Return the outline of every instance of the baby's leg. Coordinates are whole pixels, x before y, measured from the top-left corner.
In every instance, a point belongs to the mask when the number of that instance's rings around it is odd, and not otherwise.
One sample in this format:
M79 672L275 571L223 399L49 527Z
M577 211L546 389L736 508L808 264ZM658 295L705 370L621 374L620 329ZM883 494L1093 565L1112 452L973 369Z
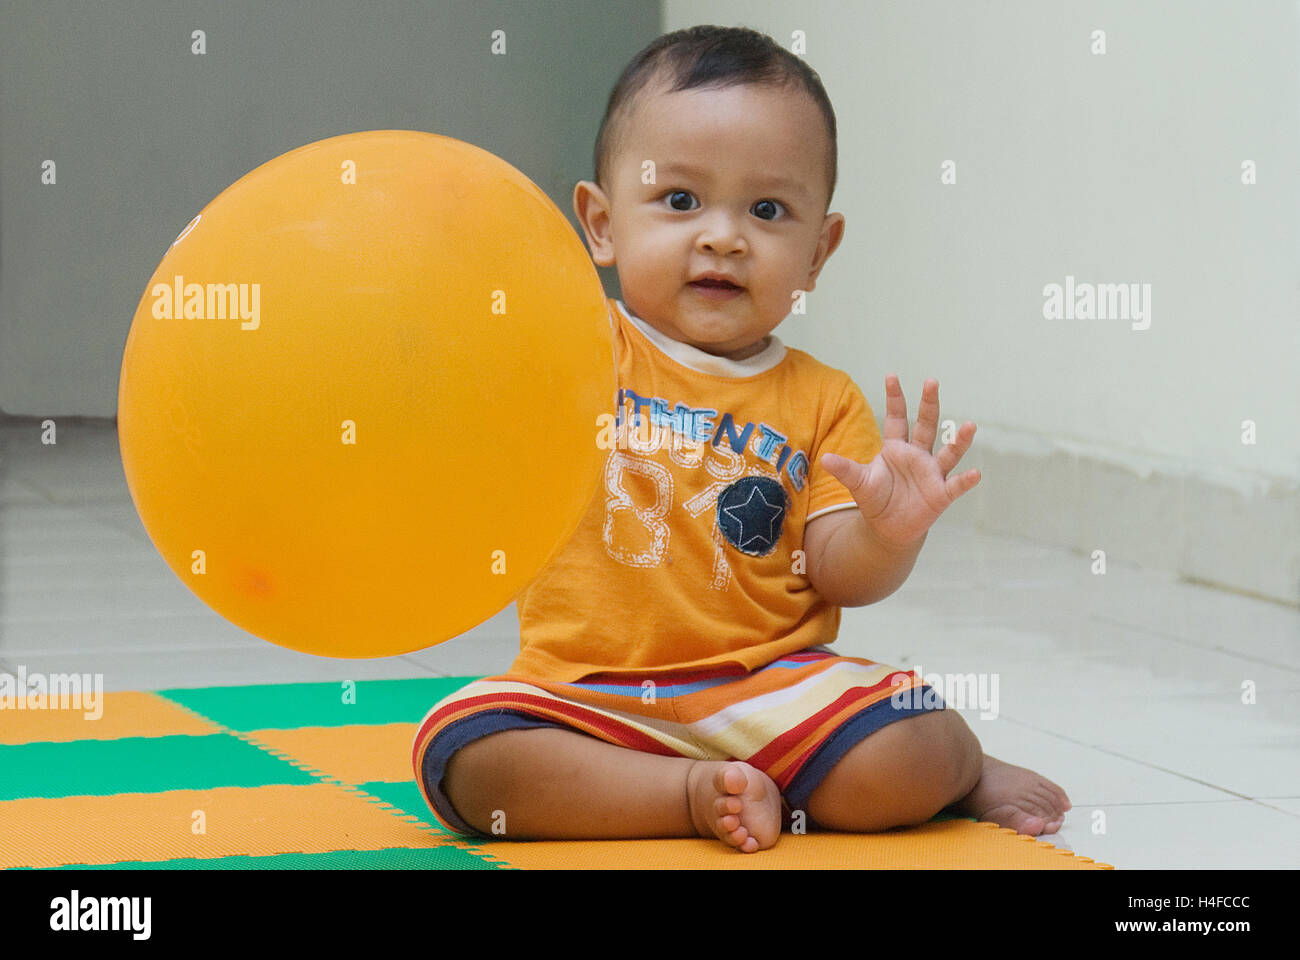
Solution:
M957 813L993 822L1029 835L1058 831L1071 804L1062 789L1034 772L985 756L978 742L961 716L953 710L943 710L900 719L873 733L849 750L811 794L808 813L814 821L834 829L870 832L925 822L951 805Z
M760 770L740 761L713 761L655 755L617 746L576 731L546 728L503 731L485 736L461 748L449 759L442 788L462 819L482 833L516 839L592 839L715 836L745 853L774 846L781 830L780 794L772 780Z

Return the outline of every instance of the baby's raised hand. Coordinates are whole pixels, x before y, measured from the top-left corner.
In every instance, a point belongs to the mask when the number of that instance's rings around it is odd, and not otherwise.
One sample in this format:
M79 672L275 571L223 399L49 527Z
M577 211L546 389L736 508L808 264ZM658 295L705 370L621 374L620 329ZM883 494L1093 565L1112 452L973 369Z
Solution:
M822 455L821 464L847 488L853 496L872 534L885 545L903 548L912 546L956 499L974 487L981 477L976 468L949 478L949 474L969 448L976 430L974 422L966 421L958 431L954 442L944 446L936 456L931 452L937 433L939 413L937 380L927 380L924 385L916 425L909 441L906 403L897 375L886 375L886 415L881 452L866 465L830 452Z

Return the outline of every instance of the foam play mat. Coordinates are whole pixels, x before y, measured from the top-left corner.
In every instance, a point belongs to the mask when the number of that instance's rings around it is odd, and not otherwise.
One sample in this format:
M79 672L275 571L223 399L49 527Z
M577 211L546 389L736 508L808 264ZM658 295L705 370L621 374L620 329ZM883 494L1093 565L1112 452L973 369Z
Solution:
M466 677L199 688L105 694L91 716L84 709L0 709L0 868L201 869L831 869L1110 869L1091 860L989 823L949 818L882 834L786 833L772 849L747 856L711 839L608 841L530 841L460 837L436 827L412 778L410 748L417 724L434 703L474 678Z

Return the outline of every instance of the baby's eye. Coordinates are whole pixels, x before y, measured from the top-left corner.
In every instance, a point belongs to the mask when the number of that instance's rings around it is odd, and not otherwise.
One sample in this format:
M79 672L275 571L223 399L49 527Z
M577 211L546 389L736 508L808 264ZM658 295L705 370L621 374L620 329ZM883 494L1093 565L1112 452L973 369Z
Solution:
M689 192L681 190L676 190L671 192L667 195L670 206L677 210L687 210L691 208L682 208L675 203L675 198L680 197L693 197Z
M755 211L763 210L767 208L781 208L781 204L775 200L765 199L757 202L754 206ZM767 216L761 213L758 214L760 218L766 220L775 219L777 213L773 212L772 216Z

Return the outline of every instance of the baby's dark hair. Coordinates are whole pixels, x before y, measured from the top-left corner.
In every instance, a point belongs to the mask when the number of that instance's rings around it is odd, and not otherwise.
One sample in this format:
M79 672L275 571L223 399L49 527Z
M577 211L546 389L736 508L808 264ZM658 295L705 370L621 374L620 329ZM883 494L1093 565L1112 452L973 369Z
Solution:
M662 71L671 82L668 93L703 87L726 87L738 84L751 84L799 87L808 94L822 113L829 137L829 154L826 160L828 199L833 195L837 179L837 138L835 113L818 75L802 59L788 51L766 35L747 28L700 25L662 35L639 52L622 72L612 91L597 136L594 153L595 182L608 190L609 164L632 100Z

